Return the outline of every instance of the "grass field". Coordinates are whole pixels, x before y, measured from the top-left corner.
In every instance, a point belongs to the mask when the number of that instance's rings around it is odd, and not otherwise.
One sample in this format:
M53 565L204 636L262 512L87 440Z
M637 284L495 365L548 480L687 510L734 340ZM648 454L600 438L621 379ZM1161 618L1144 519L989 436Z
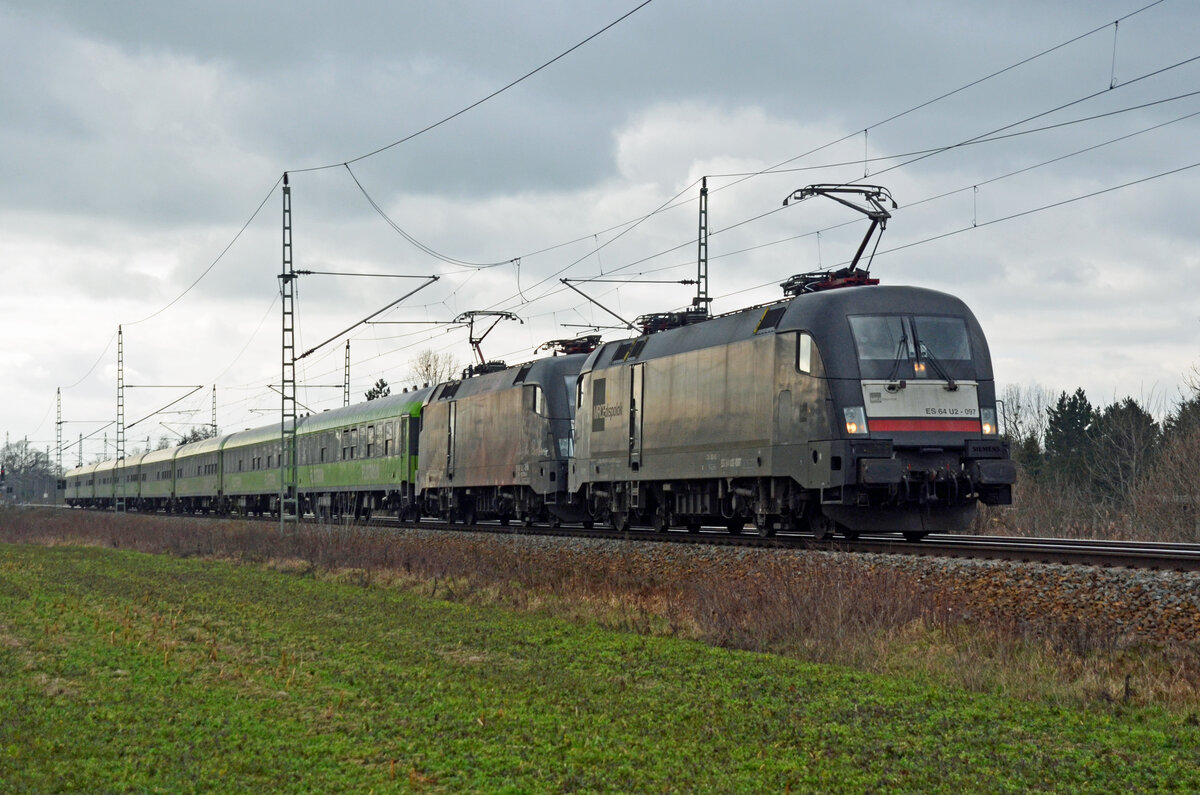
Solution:
M1088 791L1200 790L1200 720L1151 708L1058 706L936 687L917 678L884 677L668 637L651 637L498 608L443 601L396 589L225 563L83 547L0 546L0 789L6 792L75 791L685 791L913 791L1066 789Z

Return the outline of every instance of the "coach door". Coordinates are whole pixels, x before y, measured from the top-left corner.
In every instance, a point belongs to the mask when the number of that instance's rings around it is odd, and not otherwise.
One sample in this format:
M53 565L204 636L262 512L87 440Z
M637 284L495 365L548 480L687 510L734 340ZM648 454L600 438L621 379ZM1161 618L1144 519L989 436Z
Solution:
M631 365L630 372L629 427L629 463L632 470L637 471L640 467L642 448L643 415L642 406L644 391L643 363Z

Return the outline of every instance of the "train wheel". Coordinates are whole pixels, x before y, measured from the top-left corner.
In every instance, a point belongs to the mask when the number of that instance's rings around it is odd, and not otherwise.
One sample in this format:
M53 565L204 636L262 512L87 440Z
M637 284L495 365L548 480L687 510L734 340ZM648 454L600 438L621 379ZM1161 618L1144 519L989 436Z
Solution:
M628 531L630 526L628 514L622 511L612 511L610 515L609 521L613 529L619 532L623 532Z
M926 535L926 533L922 531L904 531L903 536L908 542L920 542Z
M756 528L757 532L760 537L773 537L776 531L772 517L767 516L756 520Z
M740 535L745 525L745 520L741 517L733 517L726 521L726 530L732 535Z
M669 517L661 511L655 511L652 517L652 525L654 530L659 533L664 533L668 531L670 526Z
M696 534L700 532L701 524L693 521L686 524L686 529L688 533L692 534Z
M582 527L585 529L590 530L594 528L594 521L589 519L581 522Z

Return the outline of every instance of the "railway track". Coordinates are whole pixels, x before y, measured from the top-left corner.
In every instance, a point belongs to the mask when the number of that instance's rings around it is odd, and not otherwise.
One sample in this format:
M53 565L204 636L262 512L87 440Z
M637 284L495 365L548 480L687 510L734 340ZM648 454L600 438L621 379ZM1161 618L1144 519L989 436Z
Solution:
M931 535L918 542L910 542L896 537L864 535L854 541L842 539L819 541L808 534L781 532L766 538L755 535L731 535L723 529L706 528L697 533L678 531L656 532L648 528L637 528L621 533L601 529L501 526L497 524L447 525L441 522L401 523L393 520L375 519L371 524L492 533L525 533L557 536L633 540L666 543L692 543L774 548L798 548L859 553L871 553L1002 560L1054 564L1183 571L1200 571L1200 544L1100 540L950 535Z
M864 538L852 546L865 551L966 558L1006 560L1015 561L1179 571L1200 571L1200 545L1130 541L1114 541L1083 539L1023 538L986 536L932 535L918 543L896 542L881 538Z
M781 531L770 537L747 534L732 535L722 528L703 528L697 534L678 530L656 532L649 528L635 528L619 533L601 528L501 525L497 523L449 524L439 520L401 521L393 517L375 517L364 523L375 527L465 531L496 534L528 534L581 538L620 539L645 542L719 545L770 548L794 548L846 552L979 559L1172 571L1200 571L1200 544L1137 541L931 534L921 541L911 542L895 536L865 534L856 540L837 539L818 541L809 534ZM278 522L278 516L242 517L242 519Z

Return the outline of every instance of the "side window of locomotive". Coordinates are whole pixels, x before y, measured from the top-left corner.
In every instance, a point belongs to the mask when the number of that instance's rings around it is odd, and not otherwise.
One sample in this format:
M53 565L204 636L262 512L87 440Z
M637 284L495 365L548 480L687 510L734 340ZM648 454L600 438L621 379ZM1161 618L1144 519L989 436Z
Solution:
M805 374L812 374L813 370L813 341L811 336L806 333L802 332L798 335L797 350L797 361L796 366L798 371Z
M544 399L544 394L540 386L534 384L524 385L524 409L543 416L545 412Z

